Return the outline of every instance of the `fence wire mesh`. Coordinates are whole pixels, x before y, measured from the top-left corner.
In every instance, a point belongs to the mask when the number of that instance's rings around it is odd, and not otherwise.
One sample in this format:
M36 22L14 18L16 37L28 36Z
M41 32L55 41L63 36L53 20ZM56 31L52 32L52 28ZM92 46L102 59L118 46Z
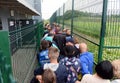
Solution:
M105 38L103 39L105 39L104 44L105 46L103 47L105 47L103 51L103 59L108 59L112 60L116 59L120 59L120 0L108 0L107 11L107 16L106 14L107 18L106 25Z
M120 22L120 1L118 0L68 0L65 4L56 11L57 15L52 16L51 19L53 18L55 19L56 17L57 21L54 20L54 22L58 22L57 23L62 25L64 29L65 28L71 28L71 29L75 35L73 36L76 36L80 38L80 42L84 41L85 42L88 44L89 48L90 51L94 53L95 57L95 61L99 61L103 59L108 60L120 59ZM71 26L72 24L73 26L73 27ZM73 6L73 11L72 9ZM72 21L73 18L73 23Z

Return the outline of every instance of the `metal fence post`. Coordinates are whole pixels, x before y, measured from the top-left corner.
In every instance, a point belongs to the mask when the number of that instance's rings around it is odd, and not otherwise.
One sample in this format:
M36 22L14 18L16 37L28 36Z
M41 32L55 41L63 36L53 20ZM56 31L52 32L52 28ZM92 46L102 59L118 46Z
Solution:
M62 27L64 30L64 14L65 8L65 4L63 4L63 23Z
M57 23L59 23L59 9L55 12L57 12L56 19L57 17Z
M58 24L60 24L60 7L59 9L59 17L58 21L59 19Z
M3 76L2 72L3 68L3 63L2 65L3 62L2 57L3 59L3 54L0 48L0 83L3 83Z
M8 33L8 31L0 31L0 51L1 49L0 56L0 70L2 74L0 75L2 75L2 79L3 83L11 83L9 79L9 77L10 73L12 77L12 71L11 62L11 58L10 47L10 43Z
M72 0L72 10L71 23L71 33L73 36L73 24L74 12L74 0Z
M40 41L43 35L44 31L43 27L43 23L42 22L38 24L37 23L37 27L36 31L37 29L36 33L37 32L36 36L37 42L37 49L41 48L40 47Z
M98 61L99 63L102 59L103 50L104 46L104 40L106 28L106 24L107 14L107 6L108 0L103 0L103 8L102 17L101 28L100 39L99 48L98 57Z
M37 38L36 37L37 41L37 47L36 45L37 49L40 47L40 24L37 24L37 28L36 31L37 29L36 33L37 32L36 36Z

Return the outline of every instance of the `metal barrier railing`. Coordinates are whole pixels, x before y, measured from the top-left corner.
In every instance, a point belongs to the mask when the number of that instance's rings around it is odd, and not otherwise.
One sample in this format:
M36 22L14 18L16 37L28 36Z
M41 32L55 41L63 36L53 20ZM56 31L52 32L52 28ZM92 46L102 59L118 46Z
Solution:
M16 82L13 78L12 72L13 72L11 64L11 54L13 54L15 52L14 49L24 48L28 49L29 48L33 48L37 50L40 46L40 39L42 38L44 30L43 29L43 23L41 22L42 23L38 23L34 25L22 28L21 29L9 32L7 31L2 31L1 29L0 34L0 83L16 83ZM34 44L34 47L30 46L33 44ZM12 37L16 37L14 38L12 40ZM12 46L14 45L15 47Z
M36 33L35 31L36 35L36 44L37 42L36 46L38 51L40 47L40 40L42 39L44 32L43 23L41 23L37 25L39 27L37 28L36 29Z
M10 38L10 42L12 54L19 48L23 47L27 47L26 46L31 44L32 43L36 43L37 41L37 45L39 45L38 42L41 42L37 40L42 36L40 35L43 34L43 31L41 27L43 27L42 24L43 23L37 23L39 24L32 25L25 27L20 28L16 30L12 31L9 32ZM38 37L39 35L39 38Z
M120 30L119 25L120 21L120 5L119 7L120 1L116 0L68 0L63 6L56 11L50 19L52 19L51 22L56 22L63 25L61 26L64 28L70 28L72 33L76 36L80 38L79 39L87 43L90 51L94 53L96 62L100 62L100 61L105 59L110 60L119 59L120 57Z
M15 81L12 76L11 60L10 55L10 48L9 50L10 46L9 44L10 44L8 35L8 31L0 31L0 83L15 83Z

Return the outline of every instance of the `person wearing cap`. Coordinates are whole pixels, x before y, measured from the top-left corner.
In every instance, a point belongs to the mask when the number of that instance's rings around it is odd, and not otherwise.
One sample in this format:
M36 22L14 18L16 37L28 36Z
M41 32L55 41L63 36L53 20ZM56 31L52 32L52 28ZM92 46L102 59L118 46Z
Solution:
M69 38L67 39L66 40L66 46L68 46L69 45L74 47L74 52L75 50L74 55L75 57L79 58L80 51L79 50L75 45L74 43L74 39L73 38Z

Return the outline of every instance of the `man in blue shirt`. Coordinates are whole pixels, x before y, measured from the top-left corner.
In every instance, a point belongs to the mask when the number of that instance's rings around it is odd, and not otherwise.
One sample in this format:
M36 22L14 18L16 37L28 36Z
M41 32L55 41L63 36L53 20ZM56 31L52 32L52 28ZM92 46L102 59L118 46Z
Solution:
M87 51L87 45L85 43L81 43L79 47L81 55L80 53L80 57L81 69L81 71L82 75L87 74L92 74L93 72L93 65L94 61L93 54L92 53Z

